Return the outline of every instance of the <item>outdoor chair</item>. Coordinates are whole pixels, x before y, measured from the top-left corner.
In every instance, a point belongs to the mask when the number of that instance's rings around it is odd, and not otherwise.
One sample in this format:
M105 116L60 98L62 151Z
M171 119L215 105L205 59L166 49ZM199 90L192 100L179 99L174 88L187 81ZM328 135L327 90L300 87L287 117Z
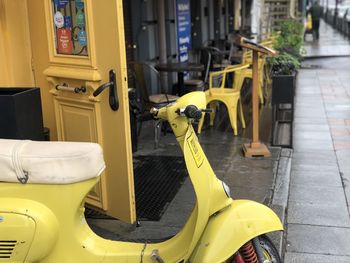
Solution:
M208 46L204 48L208 51L209 51L212 57L211 71L220 70L224 69L225 68L230 65L231 65L230 61L225 59L225 52L221 51L219 48L211 46Z
M209 89L205 91L207 103L213 111L210 114L210 126L213 126L215 117L215 113L217 105L216 102L219 101L226 105L229 116L230 122L234 132L234 136L238 134L237 125L237 109L239 105L239 110L242 127L245 128L245 123L242 104L240 98L240 91L243 84L243 71L249 67L249 64L244 65L234 65L226 67L224 70L219 71L211 72L209 78ZM234 80L231 86L226 85L227 81L227 75L235 73ZM204 122L204 117L203 115L199 122L198 127L198 133L200 133ZM215 78L220 78L219 86L216 86Z
M178 96L171 95L167 93L161 85L159 72L151 65L143 62L131 62L131 68L133 69L135 78L136 89L140 97L141 103L141 109L138 119L140 130L142 126L142 122L145 121L150 120L149 110L153 107L160 108L169 104L177 100ZM159 141L161 129L161 123L154 120L154 138L155 148L158 148ZM152 79L152 74L156 79L158 93L152 93L152 90L150 86L151 81L147 81L147 77ZM146 75L148 72L148 76Z
M197 72L195 73L189 73L190 75L189 74L190 79L185 80L184 83L185 88L186 92L197 91L203 91L207 89L208 87L208 83L209 73L211 69L212 61L212 56L210 52L208 50L204 49L198 49L193 52L193 59L200 64L204 65L204 70L198 74Z

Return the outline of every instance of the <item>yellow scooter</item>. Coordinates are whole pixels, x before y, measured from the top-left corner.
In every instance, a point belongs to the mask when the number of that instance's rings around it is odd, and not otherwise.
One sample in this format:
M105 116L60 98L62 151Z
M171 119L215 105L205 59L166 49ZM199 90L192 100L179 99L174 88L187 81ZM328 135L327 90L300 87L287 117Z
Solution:
M269 232L283 230L282 224L273 211L261 204L246 200L232 200L228 186L216 177L199 143L191 124L193 119L199 119L206 104L204 92L193 92L182 97L176 102L163 108L151 111L155 117L169 122L183 151L187 169L195 191L197 202L188 220L181 231L169 240L158 243L137 243L106 240L98 236L89 228L84 217L84 198L93 186L98 182L100 173L104 170L103 156L99 145L90 143L54 142L42 142L7 140L0 140L0 262L91 263L101 262L112 263L132 262L139 263L165 262L170 263L192 262L205 263L227 262L236 263L261 262L281 262L277 250L264 234Z

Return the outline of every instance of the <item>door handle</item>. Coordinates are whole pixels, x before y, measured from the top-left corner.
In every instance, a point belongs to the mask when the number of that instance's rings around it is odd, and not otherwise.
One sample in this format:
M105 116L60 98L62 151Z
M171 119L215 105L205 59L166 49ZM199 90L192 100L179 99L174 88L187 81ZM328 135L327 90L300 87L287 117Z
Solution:
M109 104L111 108L113 111L117 111L119 108L119 101L117 93L116 76L114 70L110 70L109 73L109 82L105 83L100 86L93 92L93 96L95 97L97 96L103 91L107 88L109 88Z

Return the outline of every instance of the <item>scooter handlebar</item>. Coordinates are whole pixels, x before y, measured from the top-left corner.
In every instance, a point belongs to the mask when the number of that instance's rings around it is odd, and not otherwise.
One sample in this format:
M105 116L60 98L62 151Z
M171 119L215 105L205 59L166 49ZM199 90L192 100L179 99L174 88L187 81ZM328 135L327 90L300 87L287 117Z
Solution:
M187 118L191 118L197 120L201 119L202 115L202 110L198 109L195 105L187 105L185 109L183 113L184 113L184 114Z

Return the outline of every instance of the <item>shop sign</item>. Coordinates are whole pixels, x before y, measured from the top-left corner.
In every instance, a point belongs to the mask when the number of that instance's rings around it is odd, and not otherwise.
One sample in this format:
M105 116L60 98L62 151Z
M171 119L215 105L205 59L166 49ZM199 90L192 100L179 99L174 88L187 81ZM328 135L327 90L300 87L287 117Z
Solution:
M190 0L176 0L176 10L177 32L178 51L179 57L179 62L184 62L188 61L188 53L191 47L191 27L190 4Z
M64 18L61 12L57 11L54 16L54 24L55 24L57 28L62 28L64 25Z
M60 28L58 29L57 30L57 41L58 53L61 54L72 54L73 50L72 42L71 31L72 30L64 28Z

